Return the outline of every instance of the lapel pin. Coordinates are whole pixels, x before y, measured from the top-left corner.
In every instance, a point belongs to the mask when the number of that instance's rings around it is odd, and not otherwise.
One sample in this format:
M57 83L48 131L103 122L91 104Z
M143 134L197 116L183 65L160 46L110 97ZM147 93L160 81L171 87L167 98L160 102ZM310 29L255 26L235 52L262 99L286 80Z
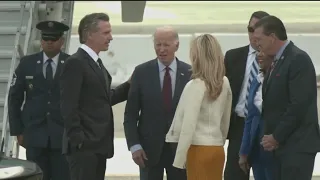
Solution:
M181 73L182 76L184 76L184 73Z
M40 60L39 61L38 59L37 64L40 64Z
M61 64L65 63L64 62L64 60L61 60Z

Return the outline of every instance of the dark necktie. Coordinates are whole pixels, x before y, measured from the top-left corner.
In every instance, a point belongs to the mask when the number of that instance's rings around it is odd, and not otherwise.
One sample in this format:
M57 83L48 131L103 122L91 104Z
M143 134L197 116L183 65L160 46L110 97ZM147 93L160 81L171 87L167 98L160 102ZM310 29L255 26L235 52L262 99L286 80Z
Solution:
M109 81L107 71L103 64L101 59L99 58L97 61L104 77L106 84L107 89L109 90Z
M46 72L46 79L51 85L53 78L53 71L51 63L53 62L52 59L48 59L47 61Z
M101 59L99 58L97 61L99 65L100 69L104 69L102 68L103 66L103 64Z
M172 111L171 110L172 100L172 87L171 83L170 68L168 67L165 68L166 71L164 77L163 83L163 87L162 91L163 97L165 108L167 111L168 112Z

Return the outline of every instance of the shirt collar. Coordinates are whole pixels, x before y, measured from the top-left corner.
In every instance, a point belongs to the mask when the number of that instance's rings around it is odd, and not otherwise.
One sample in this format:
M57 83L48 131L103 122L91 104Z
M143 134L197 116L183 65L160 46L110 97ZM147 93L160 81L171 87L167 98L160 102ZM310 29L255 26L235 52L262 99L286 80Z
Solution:
M174 72L175 72L177 68L177 64L176 57L169 66L169 68ZM159 72L163 71L166 67L162 62L161 64L161 62L159 59L157 60L159 68Z
M249 50L248 54L250 55L256 52L256 51L250 44L249 46Z
M264 78L263 72L260 72L257 77L258 82L261 83L263 82Z
M286 42L280 49L277 53L274 60L279 60L281 56L283 53L283 52L287 46L290 42L290 40L287 40Z
M54 64L57 65L58 63L60 53L57 54L57 55L52 58L51 58ZM43 63L46 63L48 59L51 59L45 54L47 53L43 52L43 61L44 59Z
M82 49L87 52L90 57L95 61L98 62L96 61L100 58L99 57L96 52L94 52L91 48L84 44L83 44L79 47Z

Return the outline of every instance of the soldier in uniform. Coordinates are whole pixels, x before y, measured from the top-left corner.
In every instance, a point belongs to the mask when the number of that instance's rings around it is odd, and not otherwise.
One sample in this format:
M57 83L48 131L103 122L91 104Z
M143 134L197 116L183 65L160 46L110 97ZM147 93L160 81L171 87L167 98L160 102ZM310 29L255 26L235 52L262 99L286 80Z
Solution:
M69 30L68 26L59 22L53 21L45 21L37 24L36 28L41 31L41 43L43 51L22 57L19 64L14 73L9 94L9 114L10 134L17 137L17 140L20 145L26 148L26 154L27 160L34 161L39 165L43 172L43 180L69 180L70 178L67 161L62 154L62 137L64 129L60 109L60 89L59 85L60 77L60 73L69 55L60 51L64 43L63 33Z

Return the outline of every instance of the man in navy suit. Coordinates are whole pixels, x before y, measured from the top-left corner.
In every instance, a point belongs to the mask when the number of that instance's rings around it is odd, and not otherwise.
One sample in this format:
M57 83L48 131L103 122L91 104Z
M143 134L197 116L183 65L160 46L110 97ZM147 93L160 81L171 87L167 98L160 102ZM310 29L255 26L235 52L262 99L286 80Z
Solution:
M240 167L245 173L249 173L250 167L252 166L254 177L257 180L273 180L272 159L272 155L270 152L264 151L263 147L260 144L260 140L263 135L263 124L261 116L262 106L262 84L265 74L270 66L272 61L272 57L266 56L260 51L256 59L260 66L260 72L256 78L251 79L252 82L249 90L248 99L246 104L248 108L248 113L247 117L245 121L244 129L240 151L240 156L239 163Z
M186 171L172 166L176 150L177 144L170 144L165 142L165 137L171 125L180 97L185 86L190 79L191 73L191 66L179 60L175 57L175 53L178 49L179 45L179 38L176 31L169 27L164 27L157 29L154 35L154 48L158 57L139 65L135 69L132 78L132 82L127 101L124 120L124 128L128 147L132 153L132 157L136 164L140 166L140 180L163 180L163 173L165 168L168 180L187 180Z
M41 44L43 51L22 57L18 66L15 71L9 94L9 118L10 132L11 136L17 136L18 144L26 148L26 158L37 163L43 172L43 180L70 180L67 161L62 154L62 137L64 129L62 117L60 111L60 73L69 55L60 51L64 43L63 35L65 31L70 30L68 26L62 23L54 21L44 21L37 24L37 29L41 30Z

